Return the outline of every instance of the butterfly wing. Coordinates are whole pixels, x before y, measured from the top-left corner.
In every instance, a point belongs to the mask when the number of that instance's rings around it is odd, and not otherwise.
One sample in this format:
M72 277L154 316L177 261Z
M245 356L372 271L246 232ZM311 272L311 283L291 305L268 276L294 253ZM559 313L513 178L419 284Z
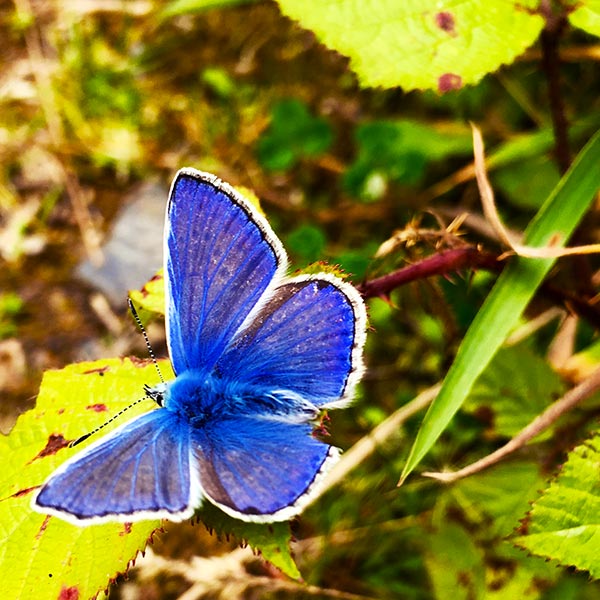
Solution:
M203 491L206 497L225 512L236 518L257 522L269 522L286 520L301 512L318 490L322 476L338 458L338 450L319 441L311 436L312 426L306 423L294 423L260 417L245 416L216 421L206 428L194 430L192 436L192 445Z
M282 245L266 221L250 203L232 188L214 176L191 169L182 169L175 177L168 202L165 235L165 268L167 311L167 337L171 359L176 375L188 369L201 369L209 371L273 279L284 275L287 261Z
M256 386L269 392L290 391L317 406L340 407L351 399L354 386L362 374L362 348L365 336L366 318L364 304L355 288L330 275L321 274L290 279L278 286L269 297L268 301L255 311L218 362L216 368L224 376Z
M189 426L178 416L164 409L158 409L135 418L74 456L55 471L37 493L33 500L33 507L41 512L53 514L78 525L108 521L134 521L143 519L164 518L181 520L192 515L195 506L199 505L201 493L196 477L190 478L190 449Z

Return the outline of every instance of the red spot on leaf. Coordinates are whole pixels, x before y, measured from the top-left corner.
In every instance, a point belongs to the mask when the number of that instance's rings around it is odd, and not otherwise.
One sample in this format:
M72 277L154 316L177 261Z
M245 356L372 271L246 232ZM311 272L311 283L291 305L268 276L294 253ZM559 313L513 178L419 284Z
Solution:
M131 533L132 527L132 523L126 522L125 524L124 522L123 530L118 534L121 536L123 536Z
M79 591L78 587L74 586L68 587L63 586L58 596L58 600L79 600Z
M68 447L69 443L62 434L51 434L46 445L30 462L47 456L56 454L59 450L63 448Z
M441 93L445 93L451 91L460 89L462 86L462 80L461 76L456 74L450 73L445 73L438 78L438 89Z
M18 497L24 496L30 493L38 488L38 486L32 486L34 487L25 488L18 491L14 493L11 497L17 498Z
M44 520L41 526L36 535L36 540L40 539L45 530L46 529L51 517L50 515L46 515Z
M95 412L107 412L108 410L107 406L105 404L101 403L96 403L98 404L94 404L86 406L86 410L91 410Z
M110 368L107 364L103 367L88 370L83 372L83 374L93 374L98 373L96 374L102 375L111 369Z
M143 359L138 357L132 356L128 358L134 366L139 367L144 367L148 365L151 361L150 359Z
M452 35L456 35L455 26L455 22L454 17L452 13L446 11L442 11L435 15L435 21L437 26L444 31Z

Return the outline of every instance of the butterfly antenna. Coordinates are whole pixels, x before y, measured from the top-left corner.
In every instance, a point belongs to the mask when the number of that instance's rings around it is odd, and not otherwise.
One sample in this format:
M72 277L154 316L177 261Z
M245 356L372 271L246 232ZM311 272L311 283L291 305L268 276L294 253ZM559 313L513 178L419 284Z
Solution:
M132 298L127 298L128 305L133 317L137 324L142 334L146 344L150 358L151 358L158 374L159 378L162 383L165 383L159 367L153 350L149 339L145 329L131 299Z
M69 447L73 447L79 444L98 432L108 425L120 416L125 412L148 398L148 396L145 396L138 399L127 406L114 415L109 419L105 422L91 431L76 439L68 444Z

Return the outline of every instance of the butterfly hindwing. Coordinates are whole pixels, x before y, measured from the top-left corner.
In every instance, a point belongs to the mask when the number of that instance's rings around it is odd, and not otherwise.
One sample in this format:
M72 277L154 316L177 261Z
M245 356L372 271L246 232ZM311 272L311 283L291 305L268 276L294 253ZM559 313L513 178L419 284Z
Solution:
M318 407L342 405L350 398L354 386L362 372L361 350L364 341L366 316L363 303L355 289L334 276L322 275L291 278L278 286L270 295L269 300L254 313L218 362L216 368L228 377L271 390L291 391Z
M282 276L285 271L287 260L282 246L266 221L251 204L233 189L213 176L190 169L182 169L173 182L168 205L165 234L165 271L167 302L167 334L171 359L176 374L189 369L210 370L240 326L276 276Z
M312 425L305 423L295 423L255 416L240 416L214 423L207 429L193 431L192 443L205 497L232 516L248 521L267 522L286 520L299 513L310 500L318 485L321 476L338 458L338 450L312 437Z
M175 414L165 410L158 409L135 418L88 447L63 464L40 489L34 500L36 507L77 524L117 520L126 521L165 517L178 520L191 516L200 496L199 485L190 479L190 466L189 425Z

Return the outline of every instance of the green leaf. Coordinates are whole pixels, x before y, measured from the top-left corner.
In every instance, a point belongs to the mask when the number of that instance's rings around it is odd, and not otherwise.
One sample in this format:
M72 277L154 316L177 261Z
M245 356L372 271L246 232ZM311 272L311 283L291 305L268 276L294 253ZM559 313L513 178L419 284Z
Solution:
M333 140L333 133L330 125L325 119L311 115L305 104L296 99L287 99L279 102L273 107L271 121L269 128L258 141L257 153L263 167L270 170L284 170L293 167L301 158L319 156L328 150Z
M475 598L483 598L485 590L485 572L483 552L477 547L469 534L462 528L454 524L447 524L434 534L427 536L424 553L424 561L431 580L436 600L469 600ZM460 547L460 552L455 551Z
M558 374L554 372L545 360L523 347L510 347L499 351L477 381L465 401L464 409L470 412L485 411L491 421L494 433L501 436L512 437L526 426L564 392L564 386ZM552 431L548 430L537 437L538 441L550 436Z
M472 147L471 133L464 127L457 127L447 131L414 121L406 120L397 121L377 121L360 125L356 129L355 136L358 147L358 154L356 159L344 174L344 184L350 193L368 200L375 200L382 196L389 181L409 185L415 185L422 179L428 162L438 160L454 155L470 154Z
M536 466L530 462L513 460L496 466L459 481L448 489L448 494L454 498L471 523L487 524L492 535L504 537L513 532L523 514L529 508L530 500L544 484Z
M157 314L164 315L165 311L165 305L164 284L163 271L161 268L155 276L146 283L141 290L129 290L129 296L136 307L143 324L146 324L152 314Z
M534 503L527 520L523 526L527 533L513 540L519 546L538 556L556 560L562 564L589 571L594 578L600 578L600 488L599 484L600 462L600 435L597 435L570 452L568 459L557 478Z
M430 407L420 428L401 477L402 481L410 474L435 442L470 392L476 380L487 366L517 321L555 261L551 259L539 260L513 257L504 270L475 318L462 343L437 398ZM524 243L534 246L544 246L551 242L559 246L564 246L592 203L598 188L598 165L600 161L600 132L598 132L585 147L526 230Z
M157 381L153 365L134 363L128 360L113 359L70 366L60 371L49 371L44 376L35 408L21 416L9 436L0 436L0 460L3 466L0 482L0 537L0 577L4 596L8 598L51 598L66 597L64 589L70 593L69 597L89 598L107 587L112 579L125 572L138 553L144 549L153 531L161 525L158 519L129 525L118 523L78 527L54 517L49 517L33 511L30 505L32 493L61 463L79 450L66 448L67 442L87 433L143 394L142 383ZM126 419L145 411L153 404L149 402L131 409ZM108 425L107 431L119 423Z
M278 0L282 11L308 29L312 29L325 45L349 57L353 68L363 86L402 87L406 89L433 89L444 92L477 82L487 73L494 71L503 64L510 63L536 40L544 24L543 19L534 12L539 2L530 0L517 3L498 0L483 2L476 0L451 0L441 3L436 0L389 0L326 2L319 0Z
M219 537L234 537L240 542L247 543L265 559L291 578L300 579L301 575L290 553L290 544L291 536L289 522L283 522L264 524L243 522L228 516L220 510L207 502L195 514L210 530L215 531Z
M572 26L580 28L593 35L600 36L600 0L575 0L570 3L576 9L568 14L568 18Z

